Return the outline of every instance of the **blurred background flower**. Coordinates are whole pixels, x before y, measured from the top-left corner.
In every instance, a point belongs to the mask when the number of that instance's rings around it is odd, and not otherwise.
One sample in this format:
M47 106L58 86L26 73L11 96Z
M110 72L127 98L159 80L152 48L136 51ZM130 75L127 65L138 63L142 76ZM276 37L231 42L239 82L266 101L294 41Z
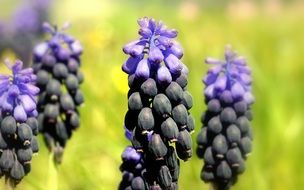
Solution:
M82 67L86 80L82 87L87 102L80 110L82 117L81 126L67 146L63 161L56 174L52 167L41 170L42 166L48 165L48 151L42 147L39 155L32 160L32 171L17 188L22 190L69 189L91 189L110 190L117 189L121 176L118 168L121 162L121 153L129 143L124 137L122 127L125 113L127 109L126 92L127 88L127 76L119 69L126 57L121 52L121 47L128 41L137 37L136 31L138 26L135 21L140 17L147 16L163 21L171 28L175 28L179 31L178 40L183 46L185 54L182 60L189 69L189 82L188 89L194 97L194 107L190 110L196 121L196 131L193 137L200 131L200 115L205 109L202 96L203 90L201 79L207 68L202 61L208 56L221 58L223 46L228 43L246 57L253 73L253 93L257 99L252 109L254 117L252 124L254 136L253 151L246 163L246 171L240 178L234 189L259 190L274 190L297 189L304 186L304 169L302 161L304 154L304 118L304 67L302 55L304 51L304 3L300 0L248 0L242 1L208 0L204 1L196 0L154 0L130 1L118 0L114 1L108 0L53 0L50 13L50 23L60 26L68 20L73 26L67 31L84 45L83 63ZM188 164L182 164L179 185L181 190L185 190L194 187L198 189L209 189L208 185L201 182L199 174L203 164L195 155ZM4 23L11 20L13 13L23 0L1 0L0 14ZM10 28L0 24L0 33ZM0 48L4 42L1 34ZM0 64L0 72L5 68ZM40 145L43 141L39 136Z
M13 0L12 2L8 1L3 3L5 4L3 5L10 4L13 8L8 11L8 18L0 19L0 39L1 43L0 48L0 54L7 50L14 52L18 58L24 62L26 66L30 65L31 54L34 45L39 38L41 38L43 33L42 28L42 23L48 21L49 7L52 0L31 0L19 1ZM5 9L6 5L2 8Z

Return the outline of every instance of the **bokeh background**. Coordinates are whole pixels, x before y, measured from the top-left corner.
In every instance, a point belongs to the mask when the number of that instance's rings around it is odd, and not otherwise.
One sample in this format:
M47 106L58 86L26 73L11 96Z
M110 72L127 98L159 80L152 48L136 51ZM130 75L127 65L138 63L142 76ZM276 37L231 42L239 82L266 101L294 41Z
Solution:
M120 155L126 145L131 144L124 138L123 129L124 115L127 109L127 75L121 71L121 66L128 57L120 50L124 44L138 37L138 27L136 20L140 17L147 16L162 20L171 28L175 28L179 31L178 40L183 46L185 51L182 61L190 68L188 89L192 93L195 104L191 111L196 120L196 132L192 135L194 149L196 136L201 126L199 117L205 109L203 101L203 86L201 80L207 69L207 65L203 64L203 60L208 56L223 58L224 46L229 43L242 55L246 57L253 71L254 84L253 89L256 101L253 107L254 119L252 123L254 134L254 144L253 151L247 162L247 169L233 189L245 190L273 190L302 189L304 185L304 118L304 1L259 0L255 1L247 0L186 0L72 0L38 0L51 2L46 8L49 16L44 17L54 24L61 26L68 20L73 26L67 32L82 42L84 49L82 69L85 75L85 83L81 86L87 100L81 110L81 125L67 145L62 164L56 168L40 137L40 152L32 161L32 171L16 189L26 190L116 190L121 177L119 169L121 161ZM16 47L31 47L23 41L27 34L22 33L22 27L17 30L18 36L22 36L19 41L3 33L12 21L12 16L20 6L34 0L0 0L0 39L1 61L6 57L20 57L6 41L8 39L15 43L20 43ZM194 155L191 160L181 164L180 190L199 189L210 189L200 179L200 172L203 162ZM39 31L29 38L33 44L44 38ZM4 71L4 66L0 63L0 72ZM4 182L1 178L0 187L4 187Z

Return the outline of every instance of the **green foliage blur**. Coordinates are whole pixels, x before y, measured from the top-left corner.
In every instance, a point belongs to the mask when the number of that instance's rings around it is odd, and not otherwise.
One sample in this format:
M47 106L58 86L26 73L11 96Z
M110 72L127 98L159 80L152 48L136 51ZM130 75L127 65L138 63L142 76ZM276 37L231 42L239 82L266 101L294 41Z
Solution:
M127 75L121 71L121 66L128 57L120 50L124 44L138 37L137 18L148 16L163 21L171 28L176 28L179 32L177 40L183 45L185 52L182 61L190 68L188 90L193 94L194 106L191 111L196 120L196 132L192 134L194 151L196 146L196 136L201 126L200 115L206 108L204 103L202 78L208 68L203 62L207 56L223 58L224 45L230 44L242 55L246 57L253 71L253 89L256 101L253 107L254 119L252 123L254 134L254 144L253 151L246 163L247 169L233 189L245 190L273 190L302 189L304 185L304 167L303 163L304 153L304 61L304 1L279 1L275 0L261 1L220 1L206 0L202 1L144 0L55 0L52 8L51 23L61 25L68 20L72 25L68 32L83 43L84 49L82 69L85 75L85 83L81 86L87 100L81 109L81 125L67 145L62 164L56 167L52 164L52 160L40 136L40 153L32 159L32 171L20 184L16 190L116 190L122 175L118 169L121 162L120 154L129 143L124 136L123 129L124 115L127 109ZM200 171L204 161L197 159L195 153L190 161L181 163L181 169L179 185L181 190L210 188L200 180ZM8 13L13 7L9 0L0 0L0 11ZM0 188L5 186L1 179Z

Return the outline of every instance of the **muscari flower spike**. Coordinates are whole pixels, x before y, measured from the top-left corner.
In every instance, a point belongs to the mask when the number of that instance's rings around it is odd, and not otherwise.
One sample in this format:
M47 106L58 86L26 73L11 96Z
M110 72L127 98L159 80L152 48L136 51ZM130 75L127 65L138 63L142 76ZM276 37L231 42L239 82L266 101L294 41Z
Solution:
M204 61L208 64L213 65L208 71L203 81L206 86L204 92L207 109L202 118L203 127L199 133L197 139L198 146L197 151L198 156L203 159L205 163L201 173L201 179L206 182L210 182L219 190L229 189L236 182L238 174L243 173L245 169L245 161L252 148L252 130L249 123L252 119L252 115L250 109L255 99L251 93L252 87L251 69L247 66L246 60L232 51L231 47L227 46L225 52L225 61L221 61L213 58L208 58Z
M45 22L44 27L45 31L51 34L52 36L49 40L41 43L36 46L33 53L34 55L34 62L33 66L34 70L37 75L37 84L41 90L38 100L38 109L39 115L38 119L40 123L40 131L43 135L47 146L54 154L54 159L56 163L61 163L64 149L68 140L71 136L73 131L77 129L80 125L80 120L78 108L84 101L83 94L80 89L80 85L84 80L82 72L80 70L81 61L80 57L83 50L79 41L62 32L70 26L67 22L60 30Z
M140 39L131 42L123 47L123 52L130 56L122 66L122 70L129 75L128 79L130 89L128 95L128 110L125 116L124 126L126 135L132 143L134 149L142 155L143 163L145 163L145 169L140 176L143 182L140 190L151 189L177 189L178 178L180 165L179 158L185 161L189 159L192 155L192 142L190 133L194 131L194 121L188 110L192 107L192 97L186 88L187 82L188 69L181 61L183 54L182 47L174 40L177 35L177 31L173 29L167 29L165 25L160 21L158 22L153 19L146 18L138 19ZM128 183L119 189L129 189Z
M38 134L38 123L36 119L38 113L36 109L36 96L39 92L39 88L34 85L37 77L33 73L33 68L22 69L23 64L21 61L17 61L13 65L9 61L5 61L5 65L12 71L12 75L0 74L0 150L0 177L5 176L6 179L9 179L9 183L13 186L17 185L21 181L24 176L30 172L30 164L33 153L38 153L38 144L35 136Z

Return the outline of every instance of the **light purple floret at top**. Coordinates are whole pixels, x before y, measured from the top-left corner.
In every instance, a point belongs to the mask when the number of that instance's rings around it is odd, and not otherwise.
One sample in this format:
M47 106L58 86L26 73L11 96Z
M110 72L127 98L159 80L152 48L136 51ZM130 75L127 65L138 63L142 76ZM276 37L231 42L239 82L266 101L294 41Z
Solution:
M218 98L225 92L229 91L234 101L245 100L248 105L250 105L254 102L254 98L251 92L252 87L251 86L252 82L251 71L247 64L245 58L237 55L232 49L228 44L225 50L225 60L223 61L213 58L207 58L205 61L207 64L214 65L208 69L208 72L203 81L205 83L206 87L204 91L205 96L209 99Z
M76 57L83 53L83 48L79 41L68 35L63 32L65 30L69 27L69 23L65 23L65 24L62 28L58 30L57 28L52 26L48 23L44 23L43 26L44 31L52 35L52 37L49 41L43 42L39 44L34 48L33 52L35 57L39 59L43 59L41 58L46 54L49 49L50 48L55 49L56 55L57 58L61 59L65 59L71 55ZM65 44L69 47L68 48L64 48L66 47L61 44Z
M188 69L180 60L183 55L183 50L180 44L174 40L178 34L175 29L168 29L161 21L157 22L153 19L145 17L138 20L138 23L140 27L139 31L140 39L131 42L125 45L123 48L124 53L130 56L124 64L123 63L122 70L130 75L135 74L136 77L146 79L156 74L156 78L159 83L170 83L172 80L172 76L178 76L181 72L187 74L188 74Z
M12 71L12 75L0 74L0 110L5 113L8 113L14 116L15 120L19 122L25 122L28 117L36 117L38 114L36 108L36 101L35 97L39 92L39 88L34 85L37 77L33 73L33 69L31 68L22 69L23 63L18 60L13 65L8 61L5 62L5 65Z

